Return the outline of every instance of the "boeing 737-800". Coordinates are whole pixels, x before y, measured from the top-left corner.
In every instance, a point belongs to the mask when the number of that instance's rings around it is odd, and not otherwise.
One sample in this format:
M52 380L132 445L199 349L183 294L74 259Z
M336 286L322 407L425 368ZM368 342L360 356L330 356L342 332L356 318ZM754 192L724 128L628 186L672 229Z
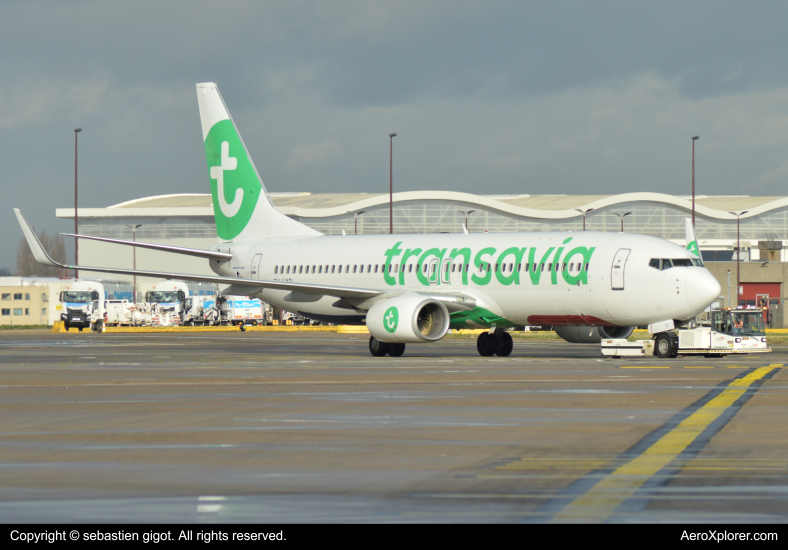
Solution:
M367 324L372 355L401 356L407 343L434 342L444 337L450 328L487 328L476 341L480 355L510 355L513 341L505 329L525 325L552 325L563 339L573 342L598 342L601 338L629 336L635 326L664 321L686 322L717 298L721 287L697 256L697 247L683 247L655 237L634 234L587 232L501 233L469 234L466 228L456 234L415 234L327 236L282 214L274 206L214 82L197 84L197 94L219 243L204 250L85 236L80 237L207 258L216 276L79 266L81 270L162 278L212 282L228 285L223 293L255 296L277 307L314 319L334 323ZM38 263L71 269L78 267L56 263L47 255L19 210L14 210ZM687 224L688 244L695 241L691 224Z

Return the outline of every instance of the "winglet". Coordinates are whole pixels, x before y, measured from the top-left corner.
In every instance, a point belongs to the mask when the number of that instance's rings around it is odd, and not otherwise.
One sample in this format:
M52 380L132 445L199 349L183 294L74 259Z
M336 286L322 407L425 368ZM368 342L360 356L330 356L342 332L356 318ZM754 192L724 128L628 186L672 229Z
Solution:
M690 218L685 218L685 232L686 248L696 256L703 264L701 255L698 247L697 240L692 222Z
M41 244L37 237L19 209L13 208L19 222L25 237L33 254L34 258L38 263L46 266L64 268L70 268L51 259Z

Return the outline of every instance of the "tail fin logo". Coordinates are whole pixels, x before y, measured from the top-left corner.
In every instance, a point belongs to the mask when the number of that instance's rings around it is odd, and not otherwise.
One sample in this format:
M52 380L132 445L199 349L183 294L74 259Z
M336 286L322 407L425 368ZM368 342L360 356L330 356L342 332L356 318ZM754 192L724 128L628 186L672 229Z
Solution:
M262 192L262 185L245 148L231 120L225 119L216 123L207 134L205 141L206 156L210 179L217 233L220 239L232 240L242 233L251 218Z
M217 191L220 209L226 217L231 218L237 214L243 202L243 189L236 189L235 196L231 203L227 203L224 191L224 172L237 169L237 158L229 156L229 142L224 140L221 144L221 161L219 165L211 167L210 172L211 178L217 180Z

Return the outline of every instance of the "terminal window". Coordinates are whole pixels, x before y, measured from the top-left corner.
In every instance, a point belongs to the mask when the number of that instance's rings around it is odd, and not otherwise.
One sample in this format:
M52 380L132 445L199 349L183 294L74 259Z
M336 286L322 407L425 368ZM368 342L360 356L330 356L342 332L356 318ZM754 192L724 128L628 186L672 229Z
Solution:
M14 293L14 300L22 300L22 296L23 297L22 293Z
M14 311L14 315L17 316L21 316L22 314L22 308L15 308Z
M11 312L10 308L2 308L2 316L10 316Z
M11 300L11 293L2 293L1 297L0 298L3 300Z

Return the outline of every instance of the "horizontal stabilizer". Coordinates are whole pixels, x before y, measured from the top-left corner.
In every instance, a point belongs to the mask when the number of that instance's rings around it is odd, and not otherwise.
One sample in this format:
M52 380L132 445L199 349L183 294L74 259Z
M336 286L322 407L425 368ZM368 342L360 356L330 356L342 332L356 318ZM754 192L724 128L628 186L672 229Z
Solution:
M232 258L232 254L228 253L198 249L142 242L121 240L74 234L63 234L63 235L77 238L94 240L104 242L162 251L211 259L215 259L219 261L226 261Z

